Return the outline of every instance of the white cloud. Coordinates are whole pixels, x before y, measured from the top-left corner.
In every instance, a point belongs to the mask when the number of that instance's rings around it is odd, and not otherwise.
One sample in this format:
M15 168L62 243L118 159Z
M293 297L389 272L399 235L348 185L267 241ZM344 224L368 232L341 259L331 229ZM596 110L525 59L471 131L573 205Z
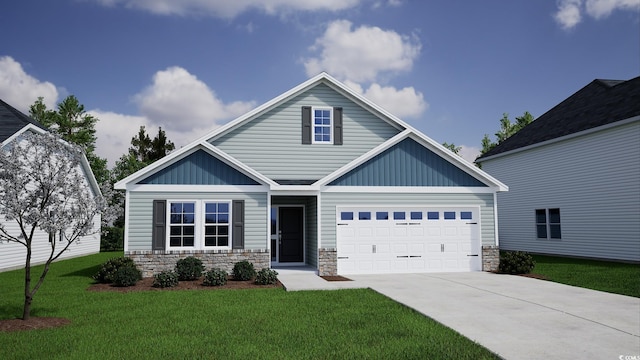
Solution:
M48 108L55 108L59 93L55 85L50 82L43 82L26 73L20 63L8 56L0 57L0 98L10 105L27 114L28 114L29 108L40 96L44 98L44 102Z
M472 163L474 162L476 158L480 155L480 148L478 147L468 146L464 145L460 145L461 148L459 152L459 155L466 160Z
M401 35L391 30L384 30L378 27L362 26L352 30L352 22L345 20L337 20L329 24L323 36L317 39L311 49L313 51L319 51L319 56L303 60L307 75L312 76L325 71L339 78L356 82L365 82L374 81L382 73L394 73L410 71L421 50L421 45L416 35Z
M399 90L390 86L382 86L376 83L371 84L365 91L362 86L354 82L346 81L345 84L346 85L397 117L416 117L420 115L427 109L429 105L424 99L423 94L417 91L412 87L406 87Z
M134 8L161 15L175 15L182 16L193 15L198 16L205 15L222 18L233 18L246 11L257 10L270 15L281 15L293 11L338 11L355 7L363 0L241 0L210 0L206 1L200 0L95 0L106 6L116 6L121 5L127 8Z
M640 0L558 0L558 10L554 15L555 20L565 29L571 29L581 22L583 12L595 19L600 19L608 17L613 11L617 10L640 11Z
M193 129L212 128L216 126L218 122L228 120L238 116L248 111L256 105L252 102L234 102L226 104L216 96L215 92L196 77L181 67L172 67L157 72L153 77L153 83L140 93L134 96L134 101L138 104L141 114L148 118L153 124L160 125L164 128L178 132L189 132Z

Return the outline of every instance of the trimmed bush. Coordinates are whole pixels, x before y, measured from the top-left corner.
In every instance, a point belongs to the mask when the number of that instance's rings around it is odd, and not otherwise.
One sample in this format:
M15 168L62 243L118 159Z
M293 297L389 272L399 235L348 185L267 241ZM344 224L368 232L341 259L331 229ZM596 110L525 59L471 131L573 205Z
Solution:
M254 265L246 260L244 260L234 264L232 272L234 280L241 281L251 280L256 276L256 272L254 268Z
M169 271L163 271L160 273L154 275L153 287L164 288L177 286L179 282L177 274L173 271L167 270Z
M205 269L205 268L201 260L192 256L190 256L183 259L177 261L175 270L177 274L180 281L185 281L194 280L199 279Z
M93 279L100 283L114 283L113 276L118 270L123 267L136 267L133 259L126 257L120 257L118 258L112 258L103 263L100 267L98 273L93 276Z
M224 286L227 282L227 272L219 268L213 268L205 273L204 276L203 285L208 286Z
M142 279L142 273L136 267L132 266L123 266L116 271L113 276L113 285L120 287L125 287L132 286Z
M504 251L500 253L500 257L499 272L507 274L526 274L531 272L535 266L535 262L533 258L529 253L521 251Z
M275 284L277 281L277 277L278 273L274 270L263 268L257 273L255 282L260 285L266 285Z

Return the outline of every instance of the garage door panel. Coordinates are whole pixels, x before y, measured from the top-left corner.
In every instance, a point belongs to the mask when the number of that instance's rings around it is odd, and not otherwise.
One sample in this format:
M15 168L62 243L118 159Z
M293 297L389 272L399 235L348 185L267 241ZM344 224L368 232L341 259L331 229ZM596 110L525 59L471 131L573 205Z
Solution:
M480 247L480 227L478 223L479 208L469 207L407 207L395 206L380 208L363 206L338 209L356 214L351 221L338 221L341 225L337 228L338 272L342 274L360 274L480 270L480 257L469 257L468 255L478 254ZM360 218L359 213L367 215Z

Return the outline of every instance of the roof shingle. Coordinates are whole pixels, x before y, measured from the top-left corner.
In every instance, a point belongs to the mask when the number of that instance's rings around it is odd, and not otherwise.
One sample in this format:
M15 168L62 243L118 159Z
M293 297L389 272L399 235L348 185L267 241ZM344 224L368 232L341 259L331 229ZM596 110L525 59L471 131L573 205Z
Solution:
M38 122L24 114L0 99L0 144L30 123L42 129L47 130L44 126Z
M513 150L601 126L631 118L640 115L640 76L626 81L622 80L606 80L596 79L516 133L482 156L478 160Z

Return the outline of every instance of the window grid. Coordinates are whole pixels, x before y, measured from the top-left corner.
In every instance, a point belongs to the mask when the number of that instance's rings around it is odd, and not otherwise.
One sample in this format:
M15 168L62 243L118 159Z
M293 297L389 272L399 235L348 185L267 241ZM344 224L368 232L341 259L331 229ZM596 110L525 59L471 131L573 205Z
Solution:
M313 129L314 143L331 143L332 131L332 109L314 109L313 114Z
M170 228L169 247L193 247L195 244L195 203L191 202L172 202L170 206Z
M542 239L561 239L561 231L560 208L549 208L547 209L535 209L536 227L536 234L537 238Z
M210 202L205 204L205 223L204 227L205 231L204 238L204 246L208 247L215 246L229 246L229 203L223 202L218 203L216 202Z

